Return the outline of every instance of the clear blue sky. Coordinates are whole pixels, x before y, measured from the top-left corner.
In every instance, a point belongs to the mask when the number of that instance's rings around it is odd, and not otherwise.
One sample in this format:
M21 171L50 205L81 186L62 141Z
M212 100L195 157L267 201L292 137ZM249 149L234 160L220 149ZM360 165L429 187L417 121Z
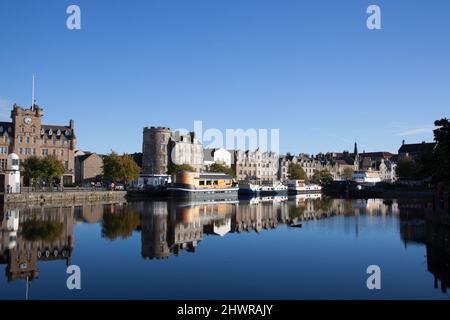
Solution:
M192 128L194 120L202 120L205 128L280 128L281 151L313 153L351 149L356 138L362 151L380 150L396 151L404 138L409 142L432 140L433 120L450 115L450 1L446 0L341 0L315 1L287 0L60 0L0 0L0 120L7 120L12 103L29 106L31 98L31 74L36 73L36 99L45 111L44 123L67 123L71 117L75 120L79 148L105 153L112 149L121 152L141 151L143 126L161 125L173 128ZM82 12L82 30L71 31L66 28L66 7L71 4L80 5ZM371 31L366 28L366 10L369 4L378 4L382 11L382 30Z

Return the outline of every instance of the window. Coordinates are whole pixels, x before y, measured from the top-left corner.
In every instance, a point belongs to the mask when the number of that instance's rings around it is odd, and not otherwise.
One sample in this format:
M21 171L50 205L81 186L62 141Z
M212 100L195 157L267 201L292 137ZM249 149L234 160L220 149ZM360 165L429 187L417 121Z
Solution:
M33 144L36 144L36 137L34 135L33 140Z
M48 149L42 149L42 154L43 156L47 156L48 154Z
M64 151L65 150L61 149L60 154L62 156L64 156Z
M56 156L56 151L54 148L52 151L52 155L55 156Z
M23 154L23 148L20 148L19 150L20 154Z
M68 170L69 166L69 162L67 160L66 162L65 160L64 165L65 170Z
M23 137L21 136L19 136L19 143L22 144L23 142Z
M30 138L28 135L26 138L26 143L29 144L30 142Z
M200 186L204 186L205 185L205 181L204 180L200 180L199 183Z

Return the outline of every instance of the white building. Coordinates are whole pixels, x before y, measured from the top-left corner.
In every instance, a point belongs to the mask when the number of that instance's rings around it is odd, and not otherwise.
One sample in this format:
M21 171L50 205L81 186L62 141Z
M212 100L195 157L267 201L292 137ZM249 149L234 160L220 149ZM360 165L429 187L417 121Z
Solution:
M6 193L20 193L20 174L19 161L19 157L16 153L12 153L8 155L7 162L7 168L8 169L4 170L5 174L5 189Z
M354 172L352 176L352 180L358 183L365 184L374 184L378 183L382 181L380 175L380 173L376 171L372 171L368 170L370 171L358 171Z
M232 159L232 154L227 150L223 148L218 148L214 149L205 149L203 158L205 167L209 166L213 164L218 164L223 165L229 167L231 167Z

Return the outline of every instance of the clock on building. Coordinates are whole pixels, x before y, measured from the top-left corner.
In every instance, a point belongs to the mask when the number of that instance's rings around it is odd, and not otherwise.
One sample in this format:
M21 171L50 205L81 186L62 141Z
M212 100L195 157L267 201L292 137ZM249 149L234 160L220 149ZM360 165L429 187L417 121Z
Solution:
M32 124L32 118L30 117L25 117L24 119L24 123L28 125Z

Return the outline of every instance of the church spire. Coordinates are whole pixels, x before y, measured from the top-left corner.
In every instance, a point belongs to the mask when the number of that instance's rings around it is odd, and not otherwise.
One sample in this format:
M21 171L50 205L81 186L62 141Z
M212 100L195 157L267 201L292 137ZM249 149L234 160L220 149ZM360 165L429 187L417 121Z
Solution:
M355 142L354 149L354 155L357 156L358 154L358 149L357 142Z

